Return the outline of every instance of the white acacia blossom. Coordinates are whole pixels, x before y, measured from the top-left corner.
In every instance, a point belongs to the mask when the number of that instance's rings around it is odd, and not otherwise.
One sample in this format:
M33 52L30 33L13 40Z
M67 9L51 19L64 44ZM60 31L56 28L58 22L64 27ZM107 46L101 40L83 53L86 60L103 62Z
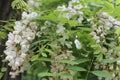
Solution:
M64 5L63 6L59 6L57 7L57 11L60 11L61 13L59 17L61 18L62 17L69 19L73 18L73 16L78 15L78 18L74 20L78 23L81 23L83 19L83 12L80 10L84 7L83 6L80 1L81 0L71 0L68 4L68 6ZM77 5L74 5L75 4Z
M120 26L120 21L116 20L116 19L109 15L105 12L98 12L95 18L92 18L90 21L91 21L93 30L91 33L91 34L98 44L102 44L102 45L106 43L107 43L106 37L112 32L114 32L111 30L115 30L119 28ZM120 79L119 75L120 77L120 73L118 72L116 72L120 70L119 65L120 65L120 61L118 61L120 60L116 61L116 64L112 64L100 63L94 63L95 65L95 69L98 69L96 70L100 69L107 70L111 71L112 75L112 77L104 80L118 80ZM106 46L102 46L103 50L104 52L105 50L105 58L108 59L114 60L115 59L119 57L120 57L120 52L117 52L113 50L116 48L113 48L117 46L116 45L115 41L113 42L114 41L110 41L109 44L113 45L112 46L108 46L109 48L104 47ZM97 23L93 21L95 20L93 19L96 19L96 17L98 18L98 22ZM102 79L100 76L98 80L102 80ZM112 36L114 33L111 34L111 35Z
M90 20L92 25L93 31L92 33L91 31L91 34L96 41L98 43L105 42L105 37L111 29L116 29L120 26L120 22L116 20L116 19L109 15L105 12L100 12L96 15L99 19L98 20L98 24L94 23L94 19L96 18L93 18Z
M28 60L26 60L28 55L26 54L29 49L30 44L31 42L35 37L37 26L35 22L31 22L31 20L35 18L37 15L37 13L36 12L32 12L28 14L29 13L23 12L22 15L22 19L21 21L17 21L15 22L14 31L9 33L8 36L8 41L6 42L6 46L7 46L5 51L4 52L6 55L6 60L10 61L9 62L8 65L11 67L12 71L10 73L11 77L14 78L21 72L23 72L24 68L26 65L26 63L24 63Z
M51 68L50 72L54 73L52 74L64 73L68 73L72 75L75 75L75 71L69 70L68 71L67 66L71 65L69 64L67 64L59 62L59 61L64 60L71 60L69 61L75 60L75 58L71 53L73 52L69 50L68 51L64 51L64 53L62 53L58 55L59 54L55 55L52 55L52 58L54 58L56 62L51 62ZM72 77L68 77L60 76L60 80L74 80L74 78ZM49 77L49 80L54 80L54 78L53 77Z

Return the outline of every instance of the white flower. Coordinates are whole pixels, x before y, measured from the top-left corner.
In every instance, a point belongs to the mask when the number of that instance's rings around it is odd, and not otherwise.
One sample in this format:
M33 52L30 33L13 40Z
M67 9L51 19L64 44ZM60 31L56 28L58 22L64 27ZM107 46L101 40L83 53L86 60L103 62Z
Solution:
M101 16L104 18L107 18L108 16L109 15L105 12L102 12Z
M118 63L116 64L120 64L120 60L116 62Z
M23 12L22 15L22 19L24 19L28 18L28 14L25 12Z
M34 3L34 0L28 0L28 4L33 5L34 5L35 1Z
M6 42L6 46L12 47L14 43L13 40L9 40Z
M28 15L28 17L29 15L28 20L31 20L38 16L39 15L35 12L33 12Z
M26 26L28 24L30 20L26 19L21 21L23 22L22 23Z
M37 27L36 22L32 22L31 21L30 26L32 30L37 30Z
M21 58L25 58L27 55L28 54L22 53L20 56Z
M11 78L14 78L18 75L19 71L15 71L17 72L11 72L8 74L12 75Z
M74 9L78 10L84 7L80 4L75 6L74 5Z
M30 28L26 28L26 30L22 31L22 35L23 33L22 38L25 38L30 41L34 39L35 37L35 33L36 35L35 31L31 30Z
M83 19L83 17L79 17L78 19L78 23L81 23Z
M22 41L22 37L19 35L15 35L14 43L15 42L16 43L20 43Z
M56 32L59 33L63 33L65 29L63 25L64 24L58 24L57 27L58 28Z
M81 49L82 47L82 46L79 40L77 39L75 39L74 42L77 49Z
M5 51L4 52L6 55L6 60L10 61L9 62L8 65L12 67L10 68L15 71L10 73L11 77L13 77L13 78L17 75L22 71L22 72L25 70L23 70L26 64L24 64L25 60L27 56L27 54L26 54L29 49L30 43L35 37L36 32L37 28L36 24L35 22L31 22L31 20L37 16L37 13L33 12L29 14L28 14L25 12L23 12L22 17L22 21L16 21L15 24L13 33L9 33L8 36L8 41L6 42L6 46L7 46ZM21 47L16 46L18 45Z
M20 63L18 61L15 61L15 66L18 66L16 67L20 66Z
M25 26L22 25L21 22L17 21L15 23L17 24L14 26L14 30L15 30L17 34L26 28L25 27Z
M65 5L61 6L56 7L58 8L58 11L63 11L67 10L67 9Z
M97 42L98 44L100 41L100 37L95 35L93 37Z
M33 7L39 7L39 3L38 3L33 0L28 0L28 4L32 6Z
M12 57L14 56L10 55L5 58L5 59L9 61L10 61L14 58Z
M10 40L14 40L14 34L10 32L8 35L8 39Z
M73 0L70 2L76 3L74 2L79 3L79 0Z

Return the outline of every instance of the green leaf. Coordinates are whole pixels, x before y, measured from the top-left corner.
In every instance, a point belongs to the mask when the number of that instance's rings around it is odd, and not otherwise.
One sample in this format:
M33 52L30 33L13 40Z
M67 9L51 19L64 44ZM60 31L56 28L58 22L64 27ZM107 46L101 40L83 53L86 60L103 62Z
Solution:
M52 73L46 72L42 72L38 74L38 77L42 77L49 76L56 76Z
M107 38L106 36L106 39L112 41L116 39L113 38L108 38L110 37Z
M42 0L42 3L43 3L47 5L56 1L56 0ZM58 1L58 0L57 0Z
M78 71L87 71L87 70L81 67L77 66L69 66L66 68L71 70Z
M62 72L58 74L60 76L69 78L73 76L71 74L64 72Z
M69 25L72 26L76 26L77 24L77 22L73 20L68 20Z
M8 35L4 32L0 32L0 37L3 39L5 39L7 36Z
M34 55L33 57L32 55L31 61L35 61L39 59L39 55Z
M45 49L46 52L51 53L55 53L50 49Z
M120 0L115 0L116 2L116 4L120 4Z
M86 27L77 27L84 31L86 31L91 32L92 30L92 28Z
M109 9L113 10L114 9L114 5L106 1L104 1L104 6Z
M120 28L119 28L114 32L118 35L120 35Z
M48 14L50 15L41 16L41 19L46 20L54 21L58 21L58 17L53 13Z
M2 67L1 72L3 72L7 71L7 68L6 67Z
M58 20L62 23L67 23L68 21L68 19L66 18L61 18Z
M45 53L40 54L44 57L47 57L47 54Z
M84 63L89 61L89 59L86 59L85 58L81 59L73 60L79 64Z
M9 26L4 26L5 29L9 31L13 31L13 29Z
M112 74L104 71L92 71L93 74L97 76L102 77L108 78L112 77Z
M11 5L13 9L17 6L15 5L18 4L19 0L14 0Z
M29 50L30 50L36 46L40 43L41 43L41 41L37 41L35 42L34 42L30 45Z
M112 3L105 1L104 1L103 5L106 6L102 8L102 11L110 13L112 13L114 9L114 5Z
M50 58L39 58L39 61L44 61L53 62L56 61Z
M103 54L99 54L97 57L98 62L99 61L102 61L103 59Z
M109 47L112 47L113 45L109 43L106 42L103 44Z
M3 73L0 72L0 80L3 76Z
M15 9L27 10L28 6L26 2L23 0L14 0L11 5L13 9L17 8Z
M120 60L120 58L116 59L104 59L100 62L107 63L113 63L119 60Z

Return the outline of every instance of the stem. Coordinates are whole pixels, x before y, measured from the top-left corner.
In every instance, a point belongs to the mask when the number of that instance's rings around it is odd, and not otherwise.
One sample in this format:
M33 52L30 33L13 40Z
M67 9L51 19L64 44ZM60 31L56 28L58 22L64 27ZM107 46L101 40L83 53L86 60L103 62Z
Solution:
M88 72L87 72L85 80L87 80L90 72L91 70L92 64L93 66L94 58L95 58L94 55L90 64L90 67L88 68Z

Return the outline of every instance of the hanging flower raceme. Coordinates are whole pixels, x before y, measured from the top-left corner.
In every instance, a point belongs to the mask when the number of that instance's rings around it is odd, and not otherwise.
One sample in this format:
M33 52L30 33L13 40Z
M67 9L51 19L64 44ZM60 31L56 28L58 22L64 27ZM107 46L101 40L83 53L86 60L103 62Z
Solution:
M62 5L64 6L58 6L56 11L60 11L61 13L59 17L62 18L60 17L67 18L68 20L72 19L76 14L78 16L76 20L75 18L75 22L80 23L82 22L83 18L83 12L80 10L84 7L83 6L80 1L81 0L71 0L68 4L68 6ZM74 5L75 4L77 5Z
M23 12L22 15L22 19L21 21L17 21L15 22L14 31L9 33L8 36L8 41L6 42L6 46L7 46L5 51L4 52L6 55L6 60L10 61L9 62L8 65L11 67L12 71L10 73L11 77L13 78L17 77L15 76L19 74L19 73L24 71L24 67L26 66L26 62L25 64L27 57L30 56L26 54L29 49L30 44L31 42L35 37L37 27L35 22L31 22L31 20L35 18L37 15L37 13L36 12L32 12L28 14L25 12Z
M105 53L104 56L105 59L113 60L120 57L119 51L117 51L115 50L117 46L116 43L115 38L116 38L114 34L115 34L115 30L117 30L120 26L120 21L119 21L113 17L109 15L105 12L98 12L96 15L96 17L91 19L92 26L93 30L91 33L91 34L98 44L102 45L101 47ZM95 69L98 70L100 69L108 71L108 70L112 73L112 77L110 78L109 79L110 80L118 80L120 79L119 75L120 77L120 73L116 71L119 71L120 70L119 65L119 61L120 60L116 61L116 64L112 63L107 64L105 63L100 62L102 63L95 62L94 65L95 63ZM97 16L97 22L95 22L94 18L95 20ZM102 80L101 76L100 78L99 76L99 80ZM110 38L113 38L113 40L108 39ZM105 80L109 80L107 79L105 79ZM107 45L108 44L110 45Z
M105 42L105 37L111 29L116 29L120 26L120 22L116 20L116 19L109 15L105 12L99 12L98 14L97 12L98 21L97 25L94 21L96 21L94 19L96 18L92 18L91 21L92 26L93 30L93 32L91 32L91 34L96 41L97 43L104 42Z

